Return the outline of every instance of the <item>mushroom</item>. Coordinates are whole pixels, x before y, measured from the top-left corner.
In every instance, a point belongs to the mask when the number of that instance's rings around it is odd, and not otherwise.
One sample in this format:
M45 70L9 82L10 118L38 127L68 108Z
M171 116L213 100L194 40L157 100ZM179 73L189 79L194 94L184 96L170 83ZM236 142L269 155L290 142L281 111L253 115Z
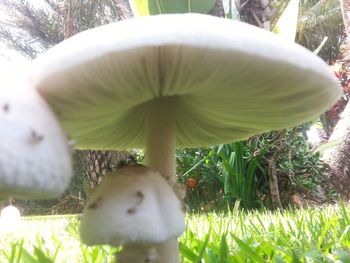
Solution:
M164 178L159 173L141 165L129 165L117 170L116 174L107 176L97 187L92 196L88 202L81 219L80 231L82 240L86 245L108 244L114 246L124 245L123 252L117 255L118 262L138 263L139 262L158 262L158 257L155 247L160 244L177 237L185 230L184 213L182 210L182 204L171 187Z
M41 98L37 91L19 76L19 74L13 75L7 75L9 76L1 75L2 84L0 88L0 199L10 196L18 198L24 198L28 199L37 198L46 198L55 197L62 193L68 184L72 173L70 152L65 135L52 111L43 98Z
M19 227L21 220L21 214L19 209L12 205L8 205L1 210L0 215L0 233L10 233L16 231L18 232Z
M341 90L326 64L320 58L299 45L285 41L272 33L240 22L198 14L173 14L147 17L140 17L100 27L78 34L54 47L34 61L29 77L32 84L48 102L58 115L63 127L69 131L80 149L117 149L146 148L146 164L152 169L170 177L171 181L175 182L175 147L199 147L245 139L256 134L297 125L317 117L340 97ZM177 242L175 238L156 248L162 262L177 262Z
M4 223L11 222L17 222L20 220L21 214L19 209L12 205L9 205L5 207L0 211L0 222L6 222Z

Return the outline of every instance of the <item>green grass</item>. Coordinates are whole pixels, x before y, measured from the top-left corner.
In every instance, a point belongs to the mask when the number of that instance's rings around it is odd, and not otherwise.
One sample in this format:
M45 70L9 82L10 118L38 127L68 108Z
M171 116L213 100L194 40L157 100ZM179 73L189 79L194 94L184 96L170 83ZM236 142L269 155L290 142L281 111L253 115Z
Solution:
M180 240L181 262L277 262L350 262L350 207L346 206L327 206L329 207L279 212L248 212L236 211L224 214L191 215L187 218L188 228ZM11 227L0 228L0 262L106 262L111 262L117 249L106 246L86 247L79 242L78 225L78 218L74 216L51 216L47 217L37 217L23 218L21 223Z

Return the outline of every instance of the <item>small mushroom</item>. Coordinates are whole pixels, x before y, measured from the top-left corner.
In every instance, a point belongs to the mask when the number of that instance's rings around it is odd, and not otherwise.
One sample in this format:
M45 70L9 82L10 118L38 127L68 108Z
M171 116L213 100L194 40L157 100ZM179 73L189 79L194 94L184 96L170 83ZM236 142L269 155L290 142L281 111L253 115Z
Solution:
M10 233L17 230L18 232L18 228L21 220L21 214L19 209L12 205L9 205L5 207L0 211L0 233L4 232L6 233Z
M161 175L145 166L137 165L128 165L117 170L116 174L107 176L97 187L87 204L81 219L80 231L82 241L88 245L107 244L114 246L124 245L124 250L118 256L118 262L158 262L156 249L155 248L163 243L180 235L185 230L184 214L181 208L181 202L171 187Z
M19 209L12 205L8 205L1 210L0 214L0 218L1 220L14 221L18 221L20 219L21 215Z
M341 96L341 90L327 64L314 54L301 46L286 41L272 33L240 22L198 14L173 14L135 18L89 30L76 35L54 47L35 60L28 75L32 84L48 102L58 115L63 126L77 143L77 149L119 149L144 148L146 152L146 163L152 169L170 177L171 182L176 183L175 147L195 147L212 145L244 139L263 132L291 127L316 118ZM162 262L178 262L178 244L175 237L160 248L155 248ZM132 228L128 228L132 237Z
M67 186L69 182L72 172L69 148L63 132L58 122L51 109L34 88L29 85L26 81L20 79L20 73L11 77L7 76L2 76L0 90L0 105L3 105L3 112L0 111L0 199L9 196L28 199L37 198L46 198L55 197L62 193ZM8 81L4 81L7 77Z

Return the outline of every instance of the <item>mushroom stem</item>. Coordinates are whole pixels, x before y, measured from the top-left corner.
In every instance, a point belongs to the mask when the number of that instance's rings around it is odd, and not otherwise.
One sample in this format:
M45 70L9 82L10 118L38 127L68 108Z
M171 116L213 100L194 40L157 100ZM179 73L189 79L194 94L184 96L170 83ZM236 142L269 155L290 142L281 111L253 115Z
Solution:
M168 117L172 116L171 111L171 101L166 100L164 101L160 101L155 103L155 105L151 105L149 114L148 119L148 123L146 143L146 163L150 168L159 172L169 180L172 182L176 182L176 167L175 148L176 150L175 141L174 127L173 120ZM160 111L159 108L168 109ZM158 104L167 104L162 106Z
M153 103L150 106L148 118L148 124L146 142L146 164L152 169L158 171L169 180L172 184L176 182L176 159L175 154L176 146L175 142L174 121L171 117L174 116L172 111L173 107L172 99L162 99ZM172 263L179 262L178 249L178 243L177 239L173 239L158 245L155 248L162 262L167 263ZM164 109L161 111L158 109Z
M153 246L141 245L128 245L124 246L123 251L117 254L116 257L117 263L140 263L144 262L155 263L160 263L163 261L159 261L159 258L155 249Z

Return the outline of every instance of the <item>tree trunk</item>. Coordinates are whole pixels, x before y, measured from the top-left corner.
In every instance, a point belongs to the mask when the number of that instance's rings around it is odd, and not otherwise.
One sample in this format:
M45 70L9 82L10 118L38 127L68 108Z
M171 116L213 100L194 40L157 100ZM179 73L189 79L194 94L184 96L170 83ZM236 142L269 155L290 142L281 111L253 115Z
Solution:
M99 184L103 179L105 175L113 173L117 167L119 163L128 159L129 155L128 151L103 151L89 150L87 154L87 165L88 167L87 174L89 181L90 188L93 188Z
M263 28L269 31L271 30L270 26L270 22L271 12L269 4L269 0L235 0L235 4L238 11L239 12L240 20L247 23Z
M338 122L335 127L333 132L329 140L330 141L336 142L336 146L328 149L323 153L323 157L324 161L328 164L329 180L341 196L346 199L350 199L350 103L348 102ZM350 23L350 2L347 0L340 0L344 24L347 35L347 40L346 45L349 45ZM344 54L342 55L349 58L350 54ZM349 52L349 48L346 48L347 52Z
M344 22L345 30L348 37L350 34L350 1L346 0L340 0L341 10L342 10L343 24Z
M64 39L67 39L73 35L74 35L73 29L73 25L72 12L73 6L72 0L66 0L64 1L63 12L63 31Z
M129 1L127 0L114 0L115 5L117 14L118 14L118 21L124 20L133 17L133 16Z
M280 208L282 208L282 205L279 192L278 180L276 168L276 164L278 159L279 151L276 151L273 155L271 159L268 160L268 169L269 179L269 183L271 198L272 207L275 209Z
M342 197L346 199L350 199L350 103L348 103L343 112L328 142L335 141L337 146L327 149L323 154L324 161L328 164L329 168L328 170L330 178L329 179L337 191Z
M210 15L211 15L219 17L225 17L225 13L222 0L216 0L214 7L207 13Z

